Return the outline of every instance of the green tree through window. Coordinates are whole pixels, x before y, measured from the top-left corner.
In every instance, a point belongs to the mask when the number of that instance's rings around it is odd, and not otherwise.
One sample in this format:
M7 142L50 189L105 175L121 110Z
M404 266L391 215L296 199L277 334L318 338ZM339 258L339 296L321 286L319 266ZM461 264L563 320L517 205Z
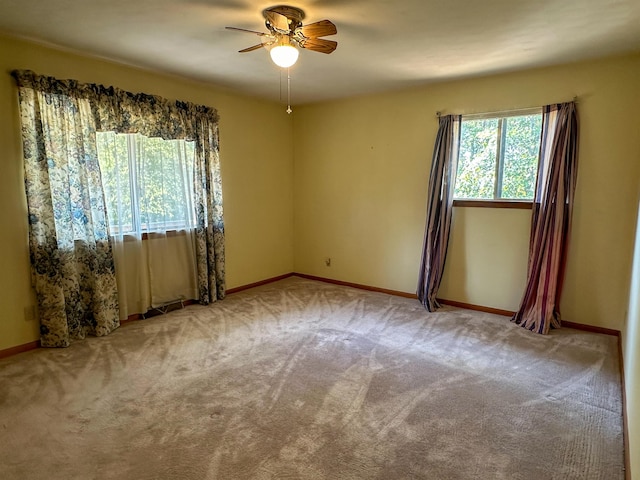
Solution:
M97 136L98 154L111 232L124 234L162 231L188 228L194 221L194 212L192 203L194 148L194 143L181 140L166 140L130 134L116 134L112 132L99 132Z
M529 200L533 199L537 169L541 127L541 113L534 114L476 119L463 119L461 127L461 135L458 166L454 197L460 199L498 199Z

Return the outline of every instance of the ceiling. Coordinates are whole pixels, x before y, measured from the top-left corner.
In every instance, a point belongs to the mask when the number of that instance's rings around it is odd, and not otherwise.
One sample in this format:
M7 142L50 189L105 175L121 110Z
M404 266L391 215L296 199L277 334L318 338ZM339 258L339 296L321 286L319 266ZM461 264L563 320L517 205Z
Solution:
M306 11L305 24L328 18L337 25L338 49L330 55L302 50L297 64L291 69L293 105L395 89L432 82L549 65L630 52L640 51L640 0L292 0L290 4ZM246 0L0 0L0 32L116 61L216 84L242 93L273 100L286 99L286 78L272 62L264 49L241 54L236 51L260 42L256 35L226 30L227 25L266 32L261 11L279 2Z

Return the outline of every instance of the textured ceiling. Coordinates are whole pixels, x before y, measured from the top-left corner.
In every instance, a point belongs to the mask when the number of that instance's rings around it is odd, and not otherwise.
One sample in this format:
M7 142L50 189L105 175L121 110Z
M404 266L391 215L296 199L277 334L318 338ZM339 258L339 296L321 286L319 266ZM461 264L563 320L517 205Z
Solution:
M330 55L303 50L296 66L292 70L292 104L299 104L394 89L436 81L556 64L640 50L640 0L336 0L306 0L289 3L306 11L305 24L328 18L338 27L338 49ZM264 49L242 54L236 52L257 42L257 36L223 29L227 25L266 32L261 11L277 2L240 0L0 0L0 32L155 70L209 82L251 95L276 100L280 97L281 74Z

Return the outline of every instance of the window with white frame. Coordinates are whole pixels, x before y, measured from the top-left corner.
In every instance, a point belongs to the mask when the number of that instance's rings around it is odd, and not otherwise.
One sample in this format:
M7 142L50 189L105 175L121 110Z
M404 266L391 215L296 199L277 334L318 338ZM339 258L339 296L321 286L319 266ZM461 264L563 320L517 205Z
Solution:
M540 109L520 111L512 115L471 115L462 117L458 166L454 194L454 198L460 200L513 200L524 201L533 199L535 186L540 140L542 117Z
M194 143L181 140L165 140L161 138L151 138L136 134L117 134L113 132L97 132L97 147L111 235L140 235L146 233L190 229L195 223L195 211L193 207L193 185Z

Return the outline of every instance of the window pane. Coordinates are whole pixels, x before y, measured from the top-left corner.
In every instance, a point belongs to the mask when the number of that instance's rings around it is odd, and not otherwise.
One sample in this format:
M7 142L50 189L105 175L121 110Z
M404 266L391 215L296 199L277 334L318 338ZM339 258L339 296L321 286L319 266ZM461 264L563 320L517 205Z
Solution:
M191 179L194 155L194 143L181 140L164 140L160 138L151 138L136 135L137 151L141 226L143 231L160 231L187 227L192 224L193 212L191 201L192 184Z
M504 159L502 193L502 198L509 199L533 199L539 150L542 116L539 114L505 118L503 123L506 128L504 152Z
M119 135L113 132L97 132L96 136L98 156L109 222L109 228L112 233L126 234L134 231L133 216L133 207L131 193L129 160L128 156L127 135Z
M482 199L494 199L494 194L498 118L463 121L461 125L461 137L456 184L454 194L455 198Z
M150 138L135 134L116 134L112 132L97 132L98 152L111 234L129 234L191 228L195 225L195 212L193 206L193 167L195 156L195 143L182 140L166 140L159 138Z

